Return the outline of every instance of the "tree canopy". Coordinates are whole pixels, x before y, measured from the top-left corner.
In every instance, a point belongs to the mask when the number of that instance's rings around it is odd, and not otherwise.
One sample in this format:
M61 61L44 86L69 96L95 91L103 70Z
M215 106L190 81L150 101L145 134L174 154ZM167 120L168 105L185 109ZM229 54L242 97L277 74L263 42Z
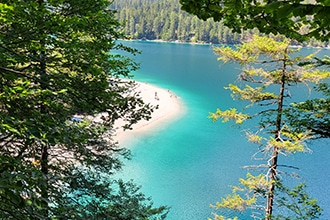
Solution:
M315 86L315 90L323 95L321 98L315 98L304 102L296 103L296 102L291 105L291 108L288 109L288 115L292 115L290 122L291 126L296 127L294 128L301 131L304 130L311 130L315 138L330 138L330 114L329 116L330 108L330 91L328 83L321 83ZM302 65L322 66L323 68L328 69L330 64L330 60L328 56L326 56L322 59L317 59L312 62L304 62Z
M181 9L197 16L201 19L206 20L211 17L216 21L223 21L225 26L232 28L234 32L240 33L241 31L256 28L262 33L282 34L289 38L296 39L302 42L313 37L322 41L328 41L330 36L330 26L329 22L330 18L329 12L330 8L330 4L328 0L306 1L301 0L277 1L270 0L256 1L211 0L179 0L182 6Z
M110 3L106 0L78 1L74 0L34 1L6 0L0 3L0 188L0 219L143 219L156 217L163 218L167 211L166 207L154 208L150 199L145 197L133 183L113 179L112 174L121 168L122 160L129 157L129 152L112 141L114 121L120 118L127 122L126 128L143 118L149 119L153 108L144 102L134 90L134 82L122 81L121 77L130 77L130 72L139 66L130 59L118 54L115 50L122 50L135 55L137 51L116 43L116 39L125 37L118 31L120 24L115 18L115 12L109 9Z

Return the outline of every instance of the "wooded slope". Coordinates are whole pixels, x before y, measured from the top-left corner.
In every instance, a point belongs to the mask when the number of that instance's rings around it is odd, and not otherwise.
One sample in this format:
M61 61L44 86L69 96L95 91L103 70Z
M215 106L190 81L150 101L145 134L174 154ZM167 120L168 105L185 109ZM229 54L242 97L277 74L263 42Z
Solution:
M234 44L250 38L254 34L258 34L258 30L244 31L242 34L234 33L220 22L215 22L211 19L204 21L179 9L181 6L178 0L115 0L111 8L118 10L117 17L121 22L124 22L123 32L129 37L133 39L173 41L197 43L228 44ZM326 44L311 40L303 46L325 46Z

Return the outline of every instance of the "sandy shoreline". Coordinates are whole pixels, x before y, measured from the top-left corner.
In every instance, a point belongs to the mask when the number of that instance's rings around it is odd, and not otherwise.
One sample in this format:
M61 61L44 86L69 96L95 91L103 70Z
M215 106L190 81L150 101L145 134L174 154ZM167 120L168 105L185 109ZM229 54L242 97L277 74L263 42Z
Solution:
M166 127L166 125L172 122L176 119L183 115L185 107L182 101L178 96L168 89L161 88L148 83L140 82L136 82L138 86L137 86L136 90L140 92L141 96L145 103L150 103L153 107L158 105L158 109L155 109L151 116L152 118L149 120L142 120L136 124L132 126L133 130L129 130L123 131L123 127L122 129L121 126L124 122L119 121L115 123L116 135L112 138L120 144L129 143L132 139L136 138L140 135L149 133L162 128Z

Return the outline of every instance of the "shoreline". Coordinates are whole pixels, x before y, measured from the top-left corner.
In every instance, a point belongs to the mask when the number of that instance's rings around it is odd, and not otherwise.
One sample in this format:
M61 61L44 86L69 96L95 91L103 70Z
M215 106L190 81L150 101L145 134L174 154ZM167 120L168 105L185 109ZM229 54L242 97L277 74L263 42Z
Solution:
M151 119L147 120L142 120L132 126L132 130L123 130L122 126L124 122L122 121L118 121L115 123L116 133L113 137L114 141L122 145L126 145L133 142L139 138L139 137L147 135L154 132L165 128L172 123L177 119L184 114L185 110L185 106L181 98L174 93L169 89L162 88L146 82L142 82L134 81L138 84L136 91L140 92L140 95L145 103L149 103L153 106L158 106L151 115Z
M139 42L139 41L143 42L143 41L147 42L164 43L182 44L195 45L203 45L216 46L216 47L224 45L238 45L242 43L242 42L234 44L224 43L219 43L217 44L209 42L193 42L176 40L164 41L166 40L156 39L152 40L146 39L121 39L119 40L126 41L135 41ZM302 45L298 45L292 44L294 45L290 45L290 47L294 48L298 48L317 49L323 49L330 50L330 44L327 46L314 46Z

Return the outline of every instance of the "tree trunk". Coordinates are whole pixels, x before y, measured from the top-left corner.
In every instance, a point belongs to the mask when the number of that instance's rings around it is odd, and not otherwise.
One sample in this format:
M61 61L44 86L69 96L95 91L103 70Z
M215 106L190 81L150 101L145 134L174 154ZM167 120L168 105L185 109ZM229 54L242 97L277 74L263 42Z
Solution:
M42 143L41 150L41 159L40 163L41 167L41 171L44 175L44 182L41 188L42 204L44 205L42 205L46 219L48 219L48 200L49 196L48 189L48 181L49 165L48 167L49 159L49 144L47 143ZM45 85L41 85L42 89L46 89L47 85L47 78L48 78L46 74L46 62L44 57L42 57L40 62L41 72L41 83ZM47 118L43 116L49 113L46 106L42 104L40 108L41 113L41 117L45 118ZM43 52L39 55L44 56L46 55Z
M273 211L274 193L275 189L275 182L277 173L276 173L278 157L278 149L274 147L273 152L273 156L272 163L270 167L270 177L271 185L269 189L267 201L266 212L266 220L271 220L271 216Z
M271 220L272 218L274 199L275 186L275 182L277 178L278 153L279 149L277 147L273 147L272 160L271 159L270 172L270 177L269 179L271 183L268 193L266 211L266 220ZM286 79L286 60L283 61L282 70L282 74L280 88L279 98L278 102L277 115L276 122L275 139L276 141L280 141L280 134L281 130L283 105L284 94Z
M48 164L49 160L49 143L41 143L41 155L40 161L41 171L44 175L44 182L41 187L42 206L43 212L45 219L49 219L49 211L48 200L49 196L48 187L48 178L49 168ZM41 89L48 89L49 79L47 75L46 46L45 33L44 24L44 20L40 19L38 27L40 27L39 32L40 41L39 41L41 48L38 59L39 59L39 64L40 84ZM41 104L40 109L41 116L43 121L45 119L44 115L47 115L48 113L47 107L43 104ZM44 0L38 0L39 7L41 11L44 10Z

